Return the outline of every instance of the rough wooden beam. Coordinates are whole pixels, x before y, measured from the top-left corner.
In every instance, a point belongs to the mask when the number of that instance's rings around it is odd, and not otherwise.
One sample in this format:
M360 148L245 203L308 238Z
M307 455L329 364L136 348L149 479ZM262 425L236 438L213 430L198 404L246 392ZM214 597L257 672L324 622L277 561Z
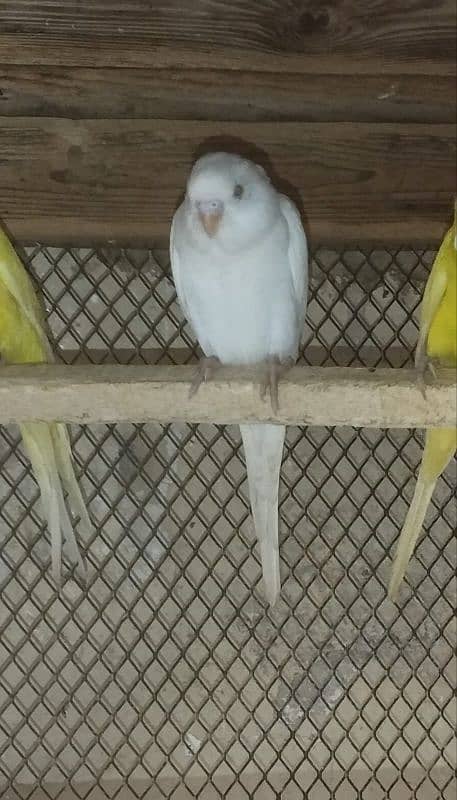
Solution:
M450 218L455 172L455 125L348 123L244 123L155 120L73 120L38 118L0 118L0 217L17 240L62 243L112 242L138 244L162 244L168 237L172 214L183 192L188 171L195 156L208 149L233 149L264 163L279 187L291 195L303 208L306 227L314 245L320 243L435 244L441 239Z
M242 121L330 121L431 122L437 123L454 122L456 116L455 99L455 76L392 74L365 75L362 81L359 75L282 73L278 71L257 71L247 64L244 69L234 70L207 68L202 69L177 67L160 69L102 68L85 68L54 66L16 66L0 64L0 114L7 116L52 116L75 119L118 118L155 118L231 120Z
M195 368L188 366L171 367L107 366L4 366L0 371L0 423L59 419L75 423L171 421L230 423L272 421L285 424L372 427L402 427L455 426L457 416L456 374L453 370L444 371L433 385L426 387L426 399L420 394L415 371L380 369L375 371L359 368L293 368L280 385L280 413L274 418L269 402L260 400L258 388L259 371L237 368L224 368L190 400L188 394Z
M305 52L281 51L270 49L258 50L227 45L210 45L197 41L190 42L185 46L169 38L169 44L153 44L143 37L122 35L116 36L94 36L90 34L8 33L0 29L0 63L24 66L54 66L149 69L212 69L216 63L218 68L235 72L247 69L285 74L316 75L327 74L368 76L385 75L419 75L444 76L456 74L455 51L449 47L449 38L455 36L455 26L448 24L445 46L441 50L439 39L430 40L428 54L413 52L414 41L410 53L363 51L355 43L352 52L349 47L344 53L327 50L323 52L309 50Z
M260 65L267 69L290 71L293 64L299 71L340 72L346 69L365 75L372 69L377 72L402 65L404 70L417 74L448 69L455 61L455 4L453 0L403 0L399 2L380 2L376 0L341 0L329 3L318 3L307 0L286 3L281 0L258 0L254 3L222 0L170 0L165 3L148 0L120 3L116 0L49 0L45 2L0 0L0 59L7 63L42 63L74 65L141 66L149 65L155 67L181 64L186 67L237 68L241 64Z

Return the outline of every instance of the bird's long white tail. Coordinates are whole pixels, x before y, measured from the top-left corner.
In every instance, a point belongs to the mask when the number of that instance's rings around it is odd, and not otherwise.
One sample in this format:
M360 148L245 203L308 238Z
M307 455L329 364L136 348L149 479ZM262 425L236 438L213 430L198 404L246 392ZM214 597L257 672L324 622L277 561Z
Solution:
M274 425L241 425L240 429L245 453L250 501L255 530L260 548L265 594L270 605L274 605L279 595L281 586L279 562L278 521L278 502L280 471L286 430L284 426Z
M423 475L423 471L421 467L416 484L414 495L401 532L392 570L388 593L391 600L395 600L398 590L406 571L409 561L414 550L422 528L428 506L432 497L437 480L426 480Z
M84 525L91 531L91 524L73 469L70 444L65 426L60 424L48 425L41 423L24 423L20 427L25 449L32 465L32 469L40 490L42 509L46 519L51 538L51 556L53 577L57 585L60 585L61 575L62 543L64 538L67 541L71 558L84 573L84 566L64 497L64 488L67 492L69 501L75 513L79 515Z

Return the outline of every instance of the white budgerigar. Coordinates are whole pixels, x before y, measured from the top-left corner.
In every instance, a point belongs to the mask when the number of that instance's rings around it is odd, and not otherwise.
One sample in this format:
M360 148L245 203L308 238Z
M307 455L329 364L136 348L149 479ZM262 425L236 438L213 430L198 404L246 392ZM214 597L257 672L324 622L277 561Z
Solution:
M278 380L282 370L296 361L303 329L307 292L307 242L298 211L290 200L276 191L262 167L236 155L218 152L206 155L196 162L189 178L185 198L174 217L170 244L172 269L178 297L184 312L194 329L204 354L193 390L208 377L216 363L235 365L265 365L265 390L269 387L273 409L277 410ZM278 530L278 502L279 480L286 427L273 424L241 425L247 469L250 500L255 529L260 546L266 597L272 606L280 593Z

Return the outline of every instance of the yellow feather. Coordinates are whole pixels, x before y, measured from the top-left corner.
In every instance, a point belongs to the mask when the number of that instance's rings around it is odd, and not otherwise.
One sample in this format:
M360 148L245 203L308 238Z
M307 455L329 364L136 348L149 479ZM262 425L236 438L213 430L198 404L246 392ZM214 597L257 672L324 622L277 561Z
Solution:
M4 359L11 363L34 363L46 361L53 361L53 354L44 330L44 318L41 306L31 282L19 258L4 232L0 228L0 351Z
M457 259L456 244L457 228L455 223L446 234L435 259L424 293L421 311L420 331L416 356L416 366L422 369L424 357L432 359L444 367L457 367ZM426 431L423 455L413 499L400 535L389 587L389 597L395 598L422 529L424 518L438 478L447 466L456 450L457 444L457 428L448 429L430 429Z
M60 584L60 575L62 540L66 539L69 545L72 559L83 569L83 564L64 497L66 490L71 505L87 530L91 531L91 523L74 473L70 443L66 426L62 424L27 423L20 426L24 446L30 460L35 478L39 486L43 509L51 536L52 558L52 571L56 583ZM44 320L40 304L31 281L20 260L6 236L0 229L0 355L5 363L37 363L53 361L53 354L44 329Z

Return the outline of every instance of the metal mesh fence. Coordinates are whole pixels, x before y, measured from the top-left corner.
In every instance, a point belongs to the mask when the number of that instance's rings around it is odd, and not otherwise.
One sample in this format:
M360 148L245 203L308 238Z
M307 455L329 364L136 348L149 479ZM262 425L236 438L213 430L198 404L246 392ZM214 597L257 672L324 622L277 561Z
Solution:
M260 563L248 510L246 477L237 428L212 426L102 425L71 428L75 458L97 532L91 541L82 541L89 569L88 587L82 587L70 572L58 596L49 573L49 543L41 522L39 497L15 427L3 429L0 436L0 783L2 798L146 798L257 800L453 799L455 795L455 606L455 463L441 478L396 608L385 596L391 556L410 499L421 454L421 432L330 428L288 429L281 484L281 599L272 611L263 602ZM166 259L147 251L39 248L29 248L25 257L43 292L57 352L64 361L188 361L195 357L195 343L177 305ZM406 250L338 253L320 248L314 255L304 354L310 364L408 364L415 344L417 307L434 253Z

